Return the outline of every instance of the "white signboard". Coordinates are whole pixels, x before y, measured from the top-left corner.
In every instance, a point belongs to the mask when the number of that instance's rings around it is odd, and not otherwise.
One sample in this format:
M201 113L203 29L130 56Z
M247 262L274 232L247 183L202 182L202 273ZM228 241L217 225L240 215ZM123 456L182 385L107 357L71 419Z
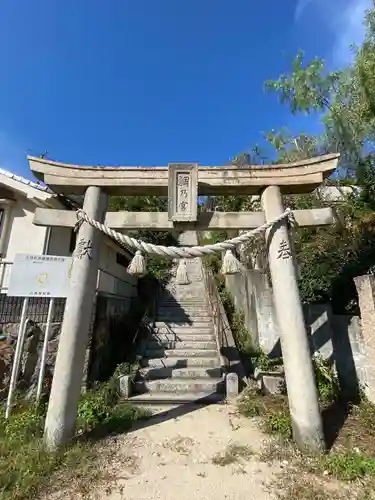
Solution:
M66 297L72 269L73 261L72 257L67 257L46 255L16 254L11 270L10 279L7 295L17 297L44 297L48 298L59 297Z

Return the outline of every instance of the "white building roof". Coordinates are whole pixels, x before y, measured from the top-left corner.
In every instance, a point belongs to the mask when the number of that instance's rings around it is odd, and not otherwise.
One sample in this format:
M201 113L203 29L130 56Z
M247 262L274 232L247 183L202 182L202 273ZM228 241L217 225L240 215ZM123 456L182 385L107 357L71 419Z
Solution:
M5 176L9 178L22 183L26 185L42 191L45 192L51 192L48 187L37 182L34 182L23 177L6 170L2 168L0 168L0 174Z
M8 190L19 196L26 198L34 203L38 206L53 208L63 208L64 206L62 202L57 197L49 188L49 187L30 180L6 170L0 167L0 185L4 186Z

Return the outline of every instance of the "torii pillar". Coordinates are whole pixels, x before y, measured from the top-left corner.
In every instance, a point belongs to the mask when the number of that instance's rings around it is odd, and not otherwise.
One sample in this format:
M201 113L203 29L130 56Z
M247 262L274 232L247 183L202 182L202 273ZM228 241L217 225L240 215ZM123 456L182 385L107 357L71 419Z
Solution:
M99 260L100 239L102 236L95 228L84 222L78 231L72 271L59 344L45 425L44 439L48 449L54 450L66 444L75 435L78 404L81 392L84 362L92 313L95 297ZM83 207L86 213L96 220L103 222L107 207L107 196L99 187L91 186L86 189Z
M266 235L275 307L280 331L280 338L294 438L301 450L305 448L317 453L322 452L325 447L324 436L313 367L298 285L287 221L285 219L271 228ZM269 186L263 192L261 199L267 222L273 220L281 215L284 211L281 193L279 186Z

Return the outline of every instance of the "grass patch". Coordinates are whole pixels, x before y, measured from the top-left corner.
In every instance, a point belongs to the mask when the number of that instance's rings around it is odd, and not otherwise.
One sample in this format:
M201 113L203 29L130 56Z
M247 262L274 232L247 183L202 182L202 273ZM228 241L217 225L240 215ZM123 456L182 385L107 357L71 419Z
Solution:
M292 435L292 427L287 398L285 395L263 395L257 388L250 388L242 397L238 405L240 413L247 417L261 417L260 426L266 433L287 439L291 439Z
M0 500L29 500L37 498L41 493L50 489L53 482L53 489L73 488L83 496L94 491L93 484L103 481L110 482L115 479L108 470L100 465L107 462L115 453L115 443L109 440L104 444L99 439L112 433L128 431L135 421L146 417L145 412L126 403L120 404L113 380L101 387L84 395L79 405L78 416L78 429L79 439L74 441L68 448L53 453L47 452L43 444L43 434L45 415L45 407L31 407L19 401L14 408L10 419L6 422L4 418L0 419Z
M250 447L241 445L236 443L233 443L228 446L224 452L216 454L212 459L212 463L219 466L227 466L232 464L237 463L243 460L249 460L254 454Z
M294 497L304 500L325 498L329 500L344 499L351 495L355 499L365 500L374 499L375 485L375 407L364 398L357 407L341 400L334 387L335 381L330 385L327 377L326 382L321 378L321 405L324 420L327 412L336 427L334 441L330 450L324 456L316 457L303 454L297 449L292 440L292 430L287 397L282 395L273 396L263 395L255 388L248 389L239 403L239 411L244 415L250 417L258 417L260 428L274 438L263 450L259 458L264 461L278 463L291 474L297 471L294 481L287 482L279 498L290 498ZM336 488L332 488L332 484L346 485L350 492L344 494Z
M332 453L323 459L318 465L332 475L341 480L346 481L353 481L369 477L375 477L375 460L367 455L360 452L349 450L344 450Z
M267 433L278 436L286 440L292 439L292 428L291 419L289 414L290 413L284 410L279 411L275 411L265 416L263 424L263 428Z

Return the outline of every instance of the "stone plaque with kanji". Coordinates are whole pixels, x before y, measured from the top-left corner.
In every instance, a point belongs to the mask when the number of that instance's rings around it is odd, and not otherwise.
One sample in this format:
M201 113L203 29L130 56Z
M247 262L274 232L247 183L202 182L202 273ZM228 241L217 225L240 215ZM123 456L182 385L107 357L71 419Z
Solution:
M168 212L169 220L177 222L193 222L197 220L198 176L198 164L169 164L169 177L168 188L169 208Z

